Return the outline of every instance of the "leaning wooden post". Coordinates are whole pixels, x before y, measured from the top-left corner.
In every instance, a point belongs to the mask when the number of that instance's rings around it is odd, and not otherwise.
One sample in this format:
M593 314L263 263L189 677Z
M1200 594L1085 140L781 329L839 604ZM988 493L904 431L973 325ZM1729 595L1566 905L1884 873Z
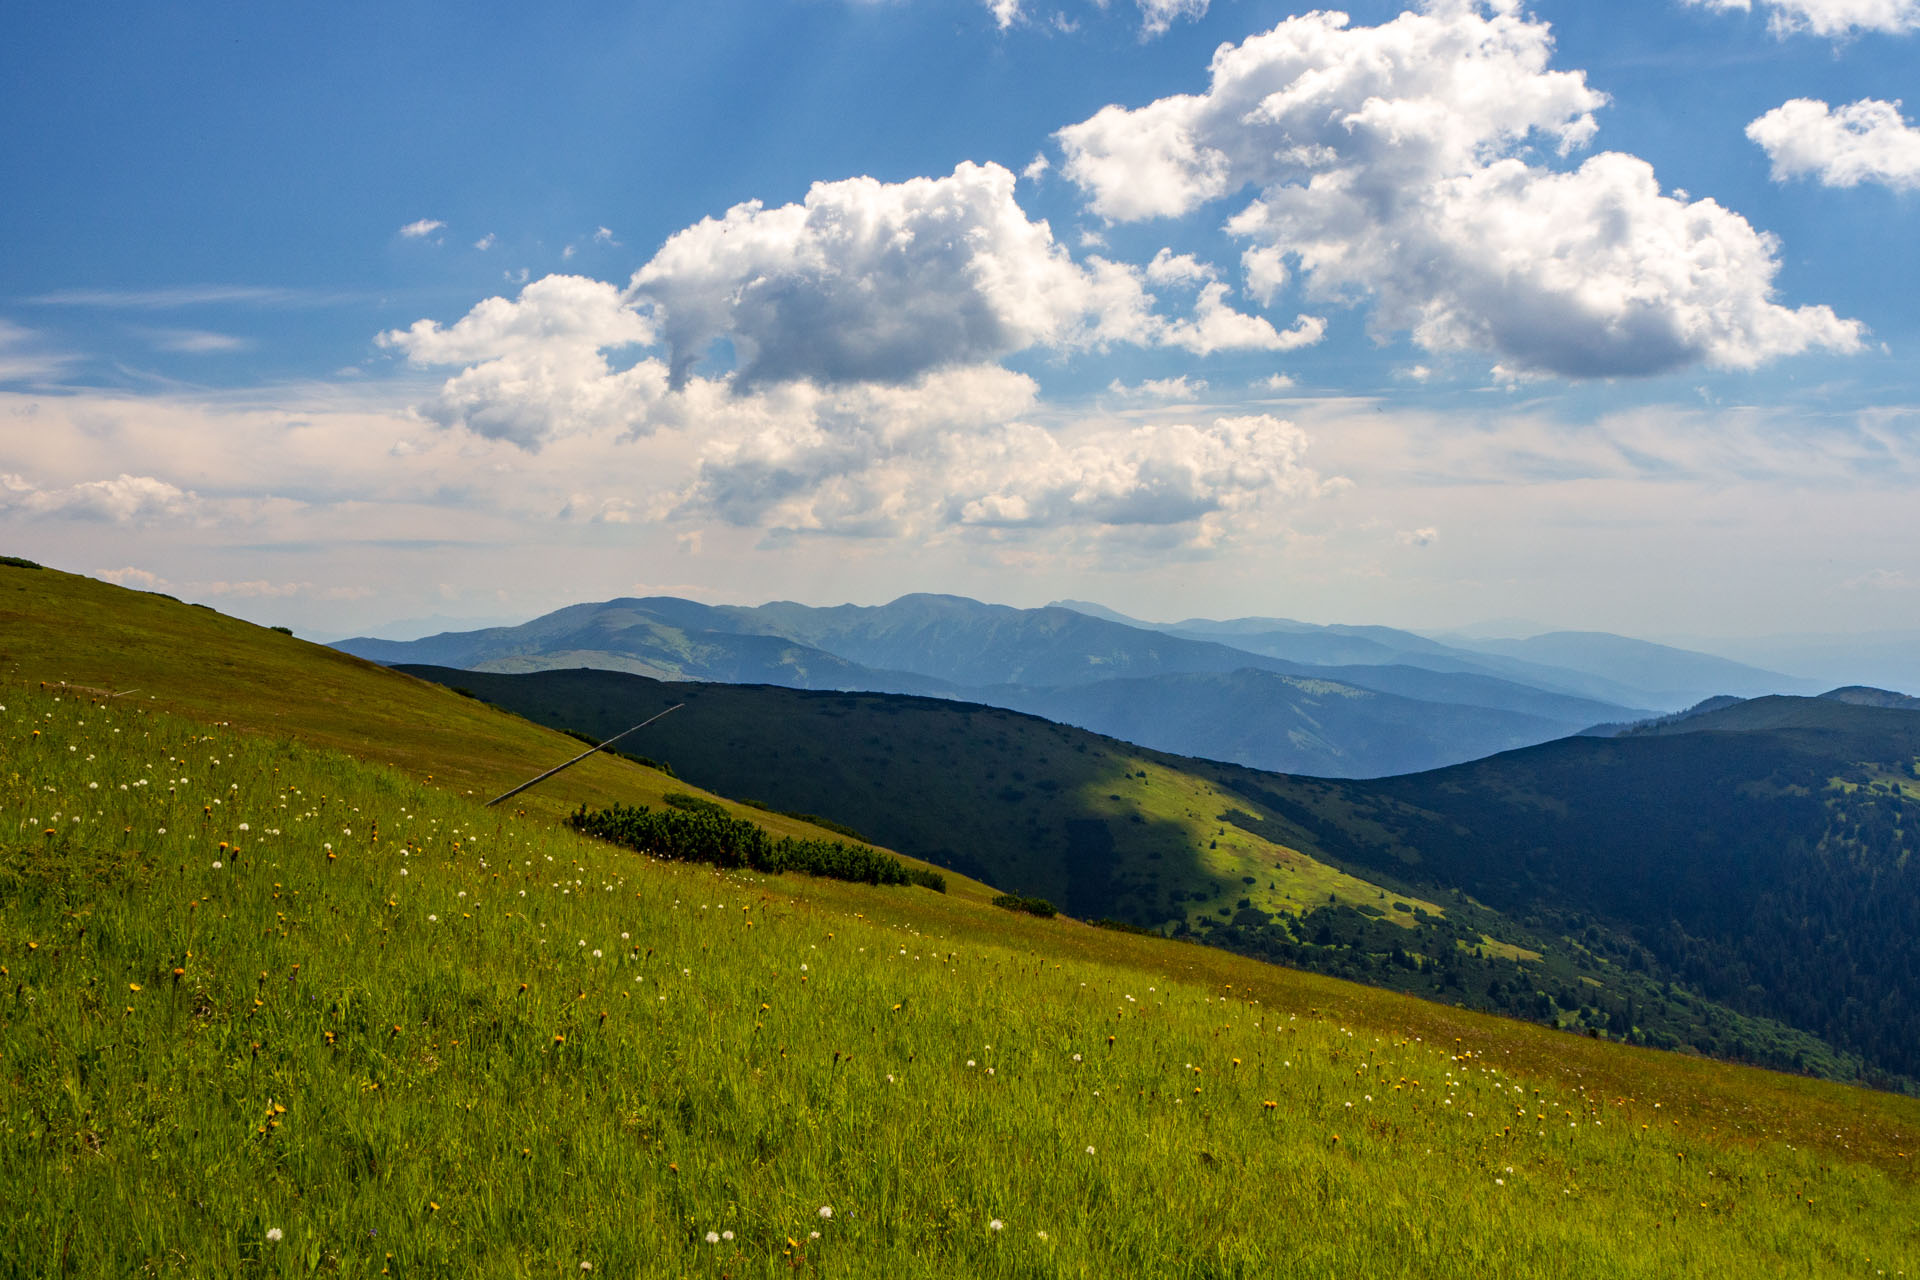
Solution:
M522 792L600 751L632 733L651 724L673 711L681 708L685 704L675 704L644 721L604 741L584 752L488 801L484 807L491 807Z

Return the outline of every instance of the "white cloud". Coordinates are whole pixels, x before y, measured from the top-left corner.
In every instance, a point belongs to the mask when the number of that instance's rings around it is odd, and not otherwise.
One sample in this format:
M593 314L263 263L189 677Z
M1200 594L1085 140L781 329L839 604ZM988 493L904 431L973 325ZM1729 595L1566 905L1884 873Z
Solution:
M158 590L168 585L167 580L155 573L132 566L127 566L119 569L105 569L96 571L95 576L120 586L149 591Z
M1108 387L1109 394L1126 399L1165 401L1192 401L1209 390L1207 380L1190 378L1187 374L1171 378L1145 380L1139 384L1130 386L1115 378Z
M1871 181L1902 190L1920 188L1920 130L1900 117L1899 103L1865 99L1834 109L1821 100L1793 99L1766 113L1747 126L1746 135L1768 153L1777 182L1810 175L1828 187L1850 187Z
M1319 490L1320 478L1304 464L1308 438L1292 424L1264 415L1219 418L1207 427L1177 424L1098 430L1068 442L1038 427L1015 425L999 435L973 440L957 452L951 476L951 519L962 525L1000 527L1048 527L1072 524L1123 525L1170 525L1196 522L1217 513L1239 510L1272 495L1303 496Z
M253 345L250 340L238 336L203 330L187 329L160 329L148 331L148 337L158 349L181 354L223 354L246 350Z
M1590 141L1603 97L1577 72L1549 71L1550 31L1509 4L1438 0L1377 27L1349 28L1345 14L1313 12L1214 53L1208 92L1164 98L1132 111L1114 105L1057 133L1066 155L1064 172L1085 191L1092 211L1114 222L1179 215L1251 187L1255 196L1227 225L1255 255L1243 261L1252 295L1267 300L1286 282L1285 259L1296 261L1309 297L1330 302L1372 301L1376 330L1405 330L1428 349L1488 351L1512 369L1580 376L1656 373L1698 361L1740 368L1814 347L1855 350L1863 330L1821 306L1786 309L1772 300L1776 242L1712 200L1687 202L1662 194L1649 165L1631 156L1601 153L1568 173L1533 163L1539 144L1564 154Z
M439 220L423 218L400 227L398 234L404 238L421 239L445 228L447 224Z
M480 303L458 322L445 328L429 320L379 335L379 345L401 351L415 366L469 365L446 383L422 411L442 425L462 424L481 436L506 440L531 451L555 436L612 427L639 428L649 405L665 392L666 370L659 360L644 359L623 370L615 370L604 353L652 343L655 333L650 319L625 302L614 285L577 276L550 275L525 286L515 301L495 296Z
M1004 31L1022 18L1022 0L982 0L998 27Z
M1142 16L1141 39L1150 39L1164 33L1175 20L1184 18L1197 20L1205 15L1209 6L1209 0L1136 0Z
M497 244L497 236L490 232L474 242L473 246L476 250L484 252L489 250Z
M48 350L41 336L34 331L0 318L0 384L11 382L34 382L55 376L74 359L69 354Z
M1411 547L1424 547L1432 545L1440 535L1436 528L1430 526L1411 530L1401 530L1396 532L1396 539L1401 545Z
M1021 177L1030 182L1036 183L1040 181L1049 170L1051 166L1050 162L1044 153L1037 152L1034 157L1021 171Z
M1203 286L1191 318L1157 324L1156 340L1162 344L1176 346L1202 356L1225 350L1256 350L1279 351L1295 350L1317 344L1325 334L1326 321L1320 317L1301 315L1287 331L1278 331L1265 318L1235 311L1224 302L1229 288L1223 283L1216 282Z
M613 232L605 226L598 226L592 238L595 243L617 247L621 244L615 237Z
M814 184L803 203L768 209L758 202L742 204L673 235L633 278L628 296L657 306L678 384L720 337L732 340L740 386L804 378L819 383L909 382L932 370L978 363L1038 345L1070 349L1152 339L1149 300L1134 269L1098 258L1077 265L1043 222L1029 221L1013 199L1015 176L999 165L962 163L950 177L885 184L866 177Z
M1275 392L1289 391L1295 387L1295 380L1288 375L1281 373L1275 373L1252 384L1255 390Z
M1779 35L1806 32L1827 38L1844 38L1862 32L1897 33L1920 29L1920 0L1760 0L1769 15L1769 26ZM1722 10L1750 11L1754 0L1686 0L1691 4Z
M1155 285L1188 284L1197 285L1217 278L1218 272L1212 265L1200 262L1191 254L1174 254L1170 247L1161 247L1146 268L1146 278Z
M191 520L201 513L202 503L197 495L154 477L122 474L112 479L85 482L61 488L45 489L17 474L0 474L0 510L22 512L26 514L125 524L146 525L164 521Z

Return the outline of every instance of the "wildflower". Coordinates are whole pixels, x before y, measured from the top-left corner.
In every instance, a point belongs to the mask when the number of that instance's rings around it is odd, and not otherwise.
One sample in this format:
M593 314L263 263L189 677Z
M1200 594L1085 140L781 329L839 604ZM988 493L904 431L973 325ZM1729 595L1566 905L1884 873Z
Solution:
M718 1233L710 1230L705 1236L706 1242L711 1245L717 1245L720 1241L720 1237Z
M430 923L437 923L437 915L431 913L428 918Z
M972 1068L976 1066L976 1061L973 1059L968 1059L966 1063L966 1068Z
M1096 1150L1095 1146L1089 1145L1085 1149L1087 1155L1092 1156L1095 1154Z
M583 1272L590 1272L593 1268L592 1262L583 1260L579 1265L579 1269Z
M1044 1242L1048 1240L1048 1234L1045 1230L1036 1231L1036 1236L1040 1241Z
M222 869L222 863L217 860L212 862L211 867L215 871Z
M130 992L138 993L141 989L140 983L129 983L128 988Z
M1004 1229L1004 1224L1002 1220L996 1218L991 1220L988 1225L990 1230L995 1231L1000 1231Z
M734 1232L731 1230L726 1230L721 1233L722 1240L731 1241L734 1239Z
M822 1205L818 1211L819 1216L823 1219L831 1219L833 1215L833 1210L831 1206Z
M283 1232L281 1228L277 1227L267 1229L266 1238L270 1243L279 1243L283 1238Z
M809 1232L809 1238L813 1240L817 1240L821 1238L821 1233L817 1230Z
M592 954L594 958L598 959L603 957L602 949L595 948Z

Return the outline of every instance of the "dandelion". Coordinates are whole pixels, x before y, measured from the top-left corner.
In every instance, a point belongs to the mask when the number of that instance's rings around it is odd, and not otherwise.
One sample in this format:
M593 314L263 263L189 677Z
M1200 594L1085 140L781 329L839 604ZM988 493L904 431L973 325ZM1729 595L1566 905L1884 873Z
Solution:
M431 913L428 917L429 923L437 923L437 915Z
M1002 1220L996 1218L991 1220L988 1225L990 1230L997 1232L1004 1229L1004 1224Z
M603 957L603 953L601 949L596 948L592 953L593 957L594 958L598 959Z
M711 1245L717 1245L720 1241L720 1237L718 1233L710 1230L705 1236L706 1242Z
M267 1230L264 1237L271 1243L277 1243L282 1240L284 1234L281 1228L276 1226Z
M831 1219L833 1216L833 1210L831 1206L827 1205L822 1205L818 1211L818 1215L823 1219Z
M579 1269L583 1272L589 1272L593 1270L593 1264L589 1261L582 1260L579 1265Z
M968 1059L966 1063L966 1068L974 1068L977 1062L973 1059Z
M1086 1155L1093 1156L1096 1152L1096 1147L1090 1145L1085 1148Z
M722 1240L731 1241L734 1239L734 1232L731 1230L726 1230L721 1233Z
M217 860L212 862L211 869L216 870L216 871L222 869L222 862Z
M1082 1061L1082 1055L1078 1053L1072 1054L1072 1062L1078 1063Z
M821 1234L818 1230L814 1230L809 1233L809 1238L813 1240L817 1240L821 1238Z

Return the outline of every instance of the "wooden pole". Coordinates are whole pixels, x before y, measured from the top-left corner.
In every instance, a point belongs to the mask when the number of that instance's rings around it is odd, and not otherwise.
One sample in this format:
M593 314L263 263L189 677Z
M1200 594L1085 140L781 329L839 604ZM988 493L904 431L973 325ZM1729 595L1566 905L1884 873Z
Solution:
M632 733L651 724L673 711L681 708L685 704L675 704L650 718L612 737L582 753L552 768L487 802L484 807L491 807L526 790L600 751Z

